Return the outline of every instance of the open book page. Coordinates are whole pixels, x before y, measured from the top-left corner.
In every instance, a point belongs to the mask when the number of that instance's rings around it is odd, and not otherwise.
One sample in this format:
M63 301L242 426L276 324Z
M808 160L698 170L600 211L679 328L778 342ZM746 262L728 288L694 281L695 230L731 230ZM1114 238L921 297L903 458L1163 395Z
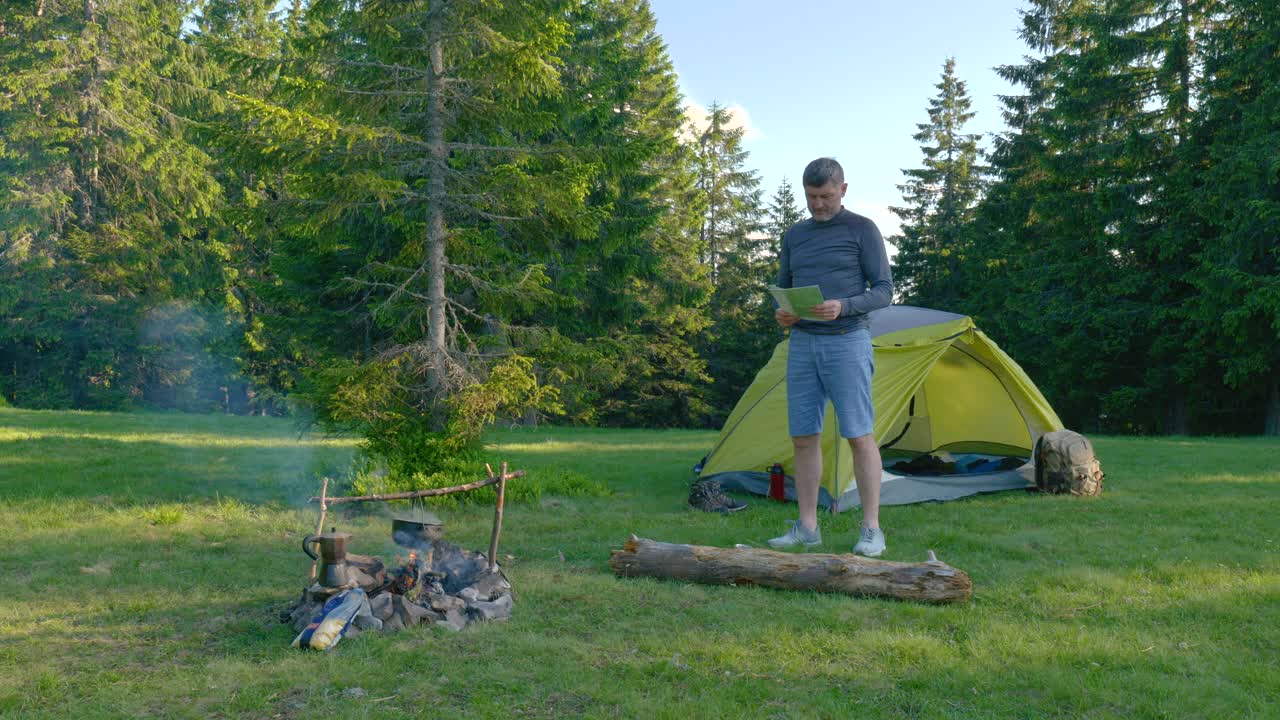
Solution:
M768 289L781 308L787 312L808 320L822 321L812 313L812 308L822 303L824 299L819 287L815 285L796 288L782 288L771 284Z

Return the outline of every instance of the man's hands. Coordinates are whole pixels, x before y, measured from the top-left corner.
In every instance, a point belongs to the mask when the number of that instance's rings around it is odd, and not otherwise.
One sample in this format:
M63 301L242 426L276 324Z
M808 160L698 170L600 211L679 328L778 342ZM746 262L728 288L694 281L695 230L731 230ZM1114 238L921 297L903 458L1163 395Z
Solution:
M812 314L819 320L832 320L838 318L842 309L842 302L837 299L825 301L811 309ZM789 327L802 318L778 308L775 312L775 319L781 327Z
M832 320L838 318L842 309L842 302L837 299L832 299L815 306L811 311L818 319L825 320Z

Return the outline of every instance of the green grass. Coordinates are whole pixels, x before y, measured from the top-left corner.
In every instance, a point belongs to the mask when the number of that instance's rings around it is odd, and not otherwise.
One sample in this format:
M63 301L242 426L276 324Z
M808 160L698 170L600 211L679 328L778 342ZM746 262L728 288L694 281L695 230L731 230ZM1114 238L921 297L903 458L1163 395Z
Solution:
M274 618L299 590L310 563L298 545L314 529L317 477L347 469L354 441L299 435L287 421L258 418L37 412L0 408L0 578L0 718L306 718L515 717L738 718L1280 718L1280 565L1275 534L1280 497L1280 440L1094 438L1108 478L1102 498L1045 497L1015 492L882 511L893 560L922 561L927 549L970 573L976 590L968 605L938 607L885 600L613 577L606 560L630 533L668 541L718 545L759 541L781 530L791 508L752 497L750 509L729 518L699 513L684 506L689 469L715 439L711 432L550 429L495 431L489 459L529 471L522 484L568 475L597 481L609 495L534 493L507 507L501 551L518 598L510 623L474 627L456 635L426 627L389 636L363 635L324 655L291 650L292 631ZM394 555L384 506L332 513L333 523L354 533L354 552ZM469 548L487 548L492 508L465 504L442 510L449 538ZM823 517L827 551L847 551L856 516Z

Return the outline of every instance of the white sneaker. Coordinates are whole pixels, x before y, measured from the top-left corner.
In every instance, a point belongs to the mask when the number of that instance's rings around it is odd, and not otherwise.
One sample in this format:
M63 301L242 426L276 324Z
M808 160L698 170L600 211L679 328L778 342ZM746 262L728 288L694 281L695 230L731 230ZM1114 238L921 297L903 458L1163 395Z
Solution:
M886 550L886 545L884 533L878 528L871 528L863 527L860 534L860 538L853 548L853 553L862 555L873 558L881 555Z
M822 544L820 529L809 530L803 527L799 520L792 520L788 531L784 535L767 540L770 546L778 549L795 547L799 546L810 547Z

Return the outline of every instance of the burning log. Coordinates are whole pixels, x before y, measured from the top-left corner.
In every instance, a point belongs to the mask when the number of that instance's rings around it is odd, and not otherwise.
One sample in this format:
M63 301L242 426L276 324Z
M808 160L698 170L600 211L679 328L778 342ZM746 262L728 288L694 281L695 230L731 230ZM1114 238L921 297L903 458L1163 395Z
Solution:
M385 587L386 591L393 595L402 596L409 594L417 585L417 579L416 574L411 568L402 566L392 571L389 584Z
M776 588L887 597L934 603L964 602L970 597L972 585L967 573L938 561L931 551L927 562L907 563L876 560L852 555L809 553L789 553L753 548L724 548L666 543L632 536L621 549L611 553L610 564L618 576L644 576L681 579L705 584L758 585Z

